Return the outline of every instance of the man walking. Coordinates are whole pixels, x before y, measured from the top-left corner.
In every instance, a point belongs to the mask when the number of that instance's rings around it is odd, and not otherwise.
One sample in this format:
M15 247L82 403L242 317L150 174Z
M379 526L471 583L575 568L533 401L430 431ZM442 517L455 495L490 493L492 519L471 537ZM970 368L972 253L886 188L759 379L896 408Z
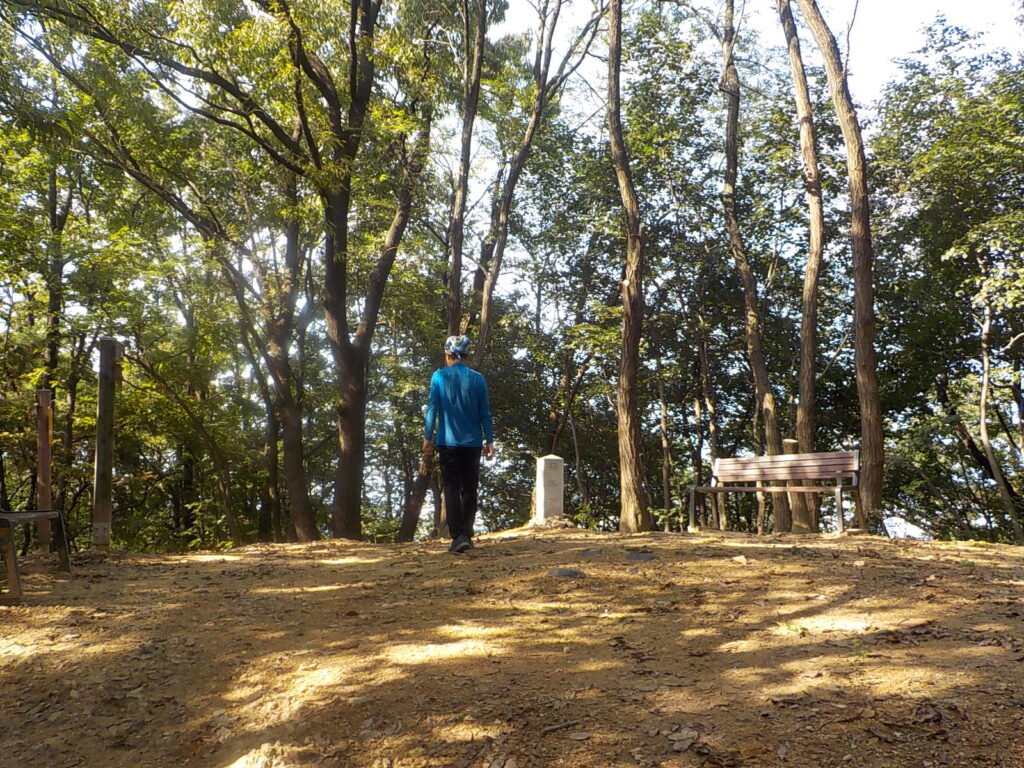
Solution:
M428 455L437 444L447 519L452 541L449 551L460 554L473 547L472 536L476 512L480 459L483 452L489 460L494 456L493 424L485 378L462 362L470 343L466 336L449 336L444 345L446 367L434 372L430 385L423 448Z

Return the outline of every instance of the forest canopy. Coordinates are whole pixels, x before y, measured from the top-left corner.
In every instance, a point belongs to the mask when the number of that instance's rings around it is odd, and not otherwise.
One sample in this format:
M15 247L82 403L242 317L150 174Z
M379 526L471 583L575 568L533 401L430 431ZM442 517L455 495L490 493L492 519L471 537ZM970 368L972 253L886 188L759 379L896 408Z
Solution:
M841 61L828 62L830 32L814 0L780 1L773 29L750 28L732 3L548 0L512 7L502 0L255 0L249 3L94 0L0 1L0 509L34 507L38 466L34 390L54 392L53 494L80 546L90 541L99 339L113 336L124 345L115 427L114 541L135 550L177 550L334 536L388 541L427 536L443 527L437 470L420 455L427 386L448 334L465 331L473 341L472 364L488 378L500 455L483 470L480 525L490 531L522 524L530 517L535 456L565 456L567 515L580 526L684 528L689 487L707 482L713 458L779 453L790 438L804 451L862 450L865 476L860 524L873 530L1022 543L1024 475L1024 60L938 18L872 105L853 105ZM703 524L743 531L834 530L835 506L745 495L709 505ZM506 16L526 10L530 32L507 31Z

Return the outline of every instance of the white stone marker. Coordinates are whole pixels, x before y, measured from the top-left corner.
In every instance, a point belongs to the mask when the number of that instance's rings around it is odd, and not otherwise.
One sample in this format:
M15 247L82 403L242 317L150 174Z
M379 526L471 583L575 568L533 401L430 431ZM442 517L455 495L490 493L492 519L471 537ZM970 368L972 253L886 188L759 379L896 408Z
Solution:
M564 514L564 459L555 455L549 455L537 458L536 487L536 501L535 522L542 522L554 518L562 518Z

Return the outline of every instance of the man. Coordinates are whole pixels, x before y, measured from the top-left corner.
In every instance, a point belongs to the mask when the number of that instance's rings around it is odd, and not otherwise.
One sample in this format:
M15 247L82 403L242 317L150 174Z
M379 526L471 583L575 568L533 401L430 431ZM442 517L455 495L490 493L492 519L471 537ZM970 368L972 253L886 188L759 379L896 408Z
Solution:
M494 456L493 423L489 405L486 381L481 374L468 368L463 361L470 342L466 336L449 336L444 345L446 367L434 372L430 385L423 448L428 456L437 444L447 519L452 542L449 551L460 554L473 547L472 536L476 512L480 459L483 452L489 460Z

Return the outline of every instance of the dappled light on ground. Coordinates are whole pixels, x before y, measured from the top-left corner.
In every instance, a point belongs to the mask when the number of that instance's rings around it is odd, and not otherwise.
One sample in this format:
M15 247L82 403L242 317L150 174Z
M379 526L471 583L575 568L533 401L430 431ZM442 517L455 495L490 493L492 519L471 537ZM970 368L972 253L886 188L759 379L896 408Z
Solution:
M246 547L229 553L158 556L80 554L71 579L58 579L42 558L26 558L27 605L0 609L1 709L10 722L6 746L15 766L235 768L618 768L622 766L786 768L941 766L1019 768L1024 764L1024 596L1024 559L1012 547L838 538L655 534L628 536L556 530L510 532L482 538L472 554L453 557L442 542L399 546L344 542ZM51 727L54 722L76 723L73 730Z

